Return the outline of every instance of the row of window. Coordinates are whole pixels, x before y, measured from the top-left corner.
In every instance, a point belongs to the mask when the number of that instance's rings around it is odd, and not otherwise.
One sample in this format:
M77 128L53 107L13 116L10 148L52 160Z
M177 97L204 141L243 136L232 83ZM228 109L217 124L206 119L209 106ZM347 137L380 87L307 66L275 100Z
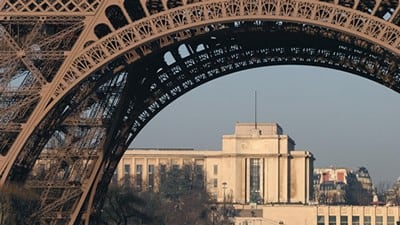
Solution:
M250 164L250 189L257 192L260 188L260 164L259 159L251 159ZM141 189L142 179L142 169L143 169L141 164L136 164L136 184L137 188ZM148 168L149 179L148 181L150 190L154 185L154 181L155 165L149 165ZM124 177L127 181L129 177L131 177L131 164L124 164ZM161 180L163 177L163 171L166 172L166 165L160 165ZM218 166L216 163L213 167L213 174L218 176ZM213 182L213 187L216 188L218 187L218 179L214 177ZM115 172L112 183L116 183L117 175ZM178 169L180 165L172 165L172 169Z
M131 165L129 164L125 164L124 167L124 175L130 175L131 169ZM155 167L153 164L149 164L151 165L148 165L148 174L154 174L155 172ZM143 170L142 171L142 166L141 164L137 164L136 167L136 174L141 174ZM198 173L201 170L203 170L203 166L201 165L196 165L195 169ZM162 164L161 166L160 164L160 170L162 174L162 171L166 171L166 169L167 165ZM217 174L218 169L218 165L215 165L214 168L214 174ZM181 167L178 165L174 165L176 164L172 165L172 169L178 169ZM183 166L186 167L187 165Z
M371 216L363 216L363 223L361 223L360 216L351 216L351 221L349 221L349 217L347 216L328 216L328 223L325 223L325 216L317 216L317 225L338 225L336 224L344 225L384 225L383 220L383 216L376 216L375 218L375 222L376 223L372 224L372 220ZM387 225L395 225L395 217L393 216L387 216Z
M134 178L135 185L137 190L142 190L143 176L142 178L143 167L140 163L136 165L136 174L133 178L131 175L131 164L124 164L124 180L125 184L131 186L131 179ZM154 186L155 176L155 166L151 163L148 167L148 190L153 190ZM201 165L196 165L194 168L195 179L198 183L199 181L198 186L204 186L203 181L204 177L203 166ZM167 172L167 165L160 165L160 182L162 183L165 181ZM191 179L191 177L189 165L184 165L183 169L185 174L185 178ZM117 184L118 180L118 175L116 170L112 179L112 184ZM180 166L176 164L172 165L172 170L179 170Z

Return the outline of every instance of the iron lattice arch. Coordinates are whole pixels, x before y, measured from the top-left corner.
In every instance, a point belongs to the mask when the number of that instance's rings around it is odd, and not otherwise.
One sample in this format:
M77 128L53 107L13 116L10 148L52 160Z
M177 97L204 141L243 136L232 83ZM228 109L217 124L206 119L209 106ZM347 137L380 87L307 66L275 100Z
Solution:
M119 160L126 149L143 127L160 111L167 105L190 90L216 78L238 71L262 66L292 64L328 67L353 73L379 83L399 93L400 8L398 0L334 0L330 1L302 0L221 0L207 1L167 0L109 1L87 0L44 1L4 0L0 6L0 187L4 187L11 183L18 182L38 193L40 197L40 208L26 221L31 224L90 224L102 203L102 198Z

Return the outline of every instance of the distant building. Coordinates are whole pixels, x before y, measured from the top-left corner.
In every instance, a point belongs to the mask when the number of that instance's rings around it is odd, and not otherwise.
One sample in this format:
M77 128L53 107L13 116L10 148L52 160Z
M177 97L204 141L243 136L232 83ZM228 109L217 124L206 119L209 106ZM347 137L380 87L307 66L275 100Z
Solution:
M121 160L115 173L114 182L122 179L127 176L134 176L136 187L143 190L151 188L158 189L160 173L168 167L182 167L192 163L197 169L198 176L204 179L205 188L220 202L224 200L239 204L254 203L308 203L312 197L312 178L314 157L309 151L298 151L294 150L295 142L287 135L283 134L282 128L277 123L263 123L255 125L254 123L237 123L235 127L235 133L231 135L223 135L222 150L165 149L128 149Z
M372 201L373 188L371 179L367 169L363 167L358 168L355 170L348 168L327 167L329 168L315 168L313 180L314 192L315 201L320 204L341 204L364 205L369 205Z
M361 184L363 189L367 190L367 191L371 192L375 191L373 189L373 185L372 180L367 169L364 167L359 167L358 169L354 171L354 172L356 176L357 182L358 180Z
M331 167L327 168L314 168L314 193L315 201L321 204L345 204L345 187L348 182L348 177L350 173L349 169L345 168L340 168Z

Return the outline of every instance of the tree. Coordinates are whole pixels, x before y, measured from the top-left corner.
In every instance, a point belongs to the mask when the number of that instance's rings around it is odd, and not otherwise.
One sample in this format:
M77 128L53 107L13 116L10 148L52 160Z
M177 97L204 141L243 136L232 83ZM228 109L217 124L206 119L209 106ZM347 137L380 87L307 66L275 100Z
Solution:
M389 189L391 189L392 184L388 181L381 181L377 184L376 189L376 193L380 201L386 202L391 199L391 196L388 196L387 193Z
M381 184L380 188L378 193L381 195L381 200L390 205L400 205L400 180L398 179L390 188L390 185L387 181L386 184Z
M210 201L210 197L204 186L203 179L204 181L204 172L200 165L186 164L181 168L174 166L164 171L160 168L159 191L157 192L153 192L153 195L158 195L157 199L160 201L159 208L152 210L160 215L161 215L162 224L167 225L180 224L184 225L185 224L203 225L210 224L210 219L209 215L211 214Z
M161 224L166 225L173 225L177 224L186 225L208 225L210 221L208 217L210 210L207 203L208 199L203 193L199 192L191 191L192 192L187 192L179 197L177 200L173 200L164 198L160 193L154 193L149 195L155 200L158 204L149 204L148 208L149 212L153 212L152 217L157 218L151 225Z
M28 224L30 225L35 223L31 217L32 213L36 210L39 204L38 199L39 199L38 195L31 190L25 188L21 185L15 184L10 184L4 187L0 193L0 225L21 225Z
M181 168L177 166L167 167L160 167L158 179L155 179L156 188L148 184L139 177L126 177L120 181L120 185L110 187L105 200L104 206L101 212L99 224L110 225L173 225L177 224L184 225L197 225L228 224L221 208L212 209L211 205L217 205L211 199L204 186L204 172L200 166L188 164ZM148 183L153 184L153 181Z
M396 206L400 205L400 180L397 180L395 184L394 184L392 189L394 193L394 196L392 202L393 205L398 205Z
M142 224L151 221L150 217L144 211L146 203L143 199L139 197L138 193L134 191L131 187L130 182L125 182L121 182L122 185L111 185L105 197L104 205L99 216L98 221L99 224L112 225L129 225Z
M357 181L355 181L348 184L345 189L345 196L346 202L347 204L356 205L369 205L372 201L372 193L369 191L363 188L361 183Z
M345 199L347 204L356 205L369 205L372 201L372 191L365 188L362 183L358 180L355 174L350 173L348 176L347 181L348 183L345 188Z

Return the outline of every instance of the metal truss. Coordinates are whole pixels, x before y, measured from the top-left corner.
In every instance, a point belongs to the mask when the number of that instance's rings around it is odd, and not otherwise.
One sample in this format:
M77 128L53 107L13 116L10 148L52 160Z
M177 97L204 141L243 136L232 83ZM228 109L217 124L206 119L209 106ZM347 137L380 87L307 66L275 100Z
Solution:
M115 0L111 1L89 0L5 0L0 2L0 188L17 181L40 195L40 208L26 221L30 224L95 224L96 215L102 203L102 198L119 160L126 149L143 127L164 107L188 91L216 78L241 70L262 66L292 64L322 66L350 72L382 84L395 91L400 92L399 68L400 38L400 6L398 0L220 0L204 1L182 0Z

